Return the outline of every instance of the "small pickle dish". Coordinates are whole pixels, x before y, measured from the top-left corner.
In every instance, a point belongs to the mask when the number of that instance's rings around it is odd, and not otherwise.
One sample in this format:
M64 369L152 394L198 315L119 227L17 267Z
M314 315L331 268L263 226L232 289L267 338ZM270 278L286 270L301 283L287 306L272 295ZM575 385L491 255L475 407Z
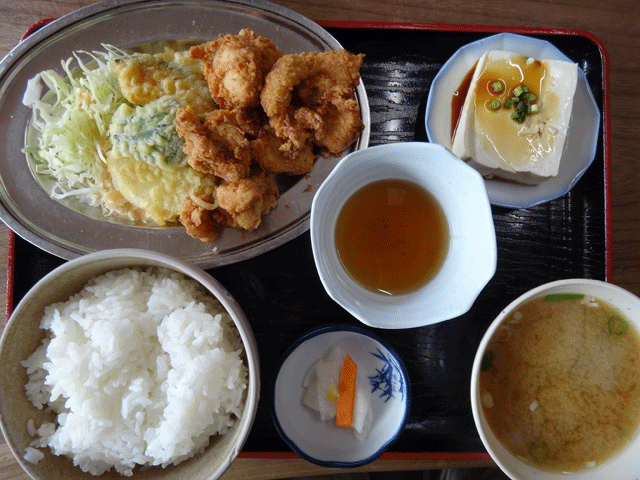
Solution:
M363 328L347 325L335 325L311 331L295 342L283 357L273 385L272 416L276 428L282 439L305 460L320 466L334 468L349 468L361 466L374 461L388 449L403 431L410 411L410 383L404 363L385 342ZM352 379L354 394L350 396L343 391L345 364L351 363L355 370ZM352 398L351 404L346 403L351 421L341 422L342 398Z

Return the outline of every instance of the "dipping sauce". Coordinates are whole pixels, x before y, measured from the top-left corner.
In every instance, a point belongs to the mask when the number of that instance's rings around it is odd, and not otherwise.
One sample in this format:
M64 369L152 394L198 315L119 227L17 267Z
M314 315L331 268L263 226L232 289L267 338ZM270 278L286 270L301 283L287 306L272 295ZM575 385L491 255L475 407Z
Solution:
M449 242L448 222L441 207L433 195L420 186L410 181L397 179L385 179L368 184L357 191L347 200L338 217L335 234L337 252L344 267L355 280L367 289L390 295L407 293L417 289L433 278L442 266L448 250Z
M484 414L492 431L508 451L537 468L558 472L572 472L595 467L610 458L633 438L640 424L640 337L633 325L615 308L599 299L582 295L562 294L537 298L522 305L507 318L494 334L483 357L479 385Z
M463 106L477 66L477 62L467 73L463 79L457 90L453 93L451 105L452 111L451 138L453 141L461 114Z
M491 115L496 113L498 109L493 109L489 107L491 101L498 99L502 106L507 99L515 97L514 90L518 85L525 85L531 88L529 93L534 93L537 99L540 95L544 79L547 74L546 68L540 60L530 60L522 55L514 55L509 58L491 62L490 66L485 65L477 82L477 88L472 92L475 96L476 113L482 116L479 122L487 123L495 120ZM452 113L451 138L454 138L465 100L469 92L478 62L473 67L467 73L452 97ZM498 83L502 86L496 91L494 84ZM506 109L510 112L516 109Z

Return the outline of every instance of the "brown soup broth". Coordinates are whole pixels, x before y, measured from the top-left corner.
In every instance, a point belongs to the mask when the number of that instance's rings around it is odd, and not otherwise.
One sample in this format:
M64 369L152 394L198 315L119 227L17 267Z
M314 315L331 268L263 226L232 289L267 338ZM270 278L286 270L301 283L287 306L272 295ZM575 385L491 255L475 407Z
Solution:
M417 289L436 275L443 263L448 250L449 238L448 222L441 207L435 198L421 186L409 181L397 179L385 179L365 185L351 196L340 211L336 224L335 237L337 252L344 267L353 278L367 289L390 295L406 293Z
M632 439L640 424L640 337L635 327L614 308L601 300L587 297L580 299L560 299L552 297L542 297L523 304L503 322L489 342L483 361L479 384L483 411L491 429L501 443L513 454L539 468L560 472L578 471L603 463Z

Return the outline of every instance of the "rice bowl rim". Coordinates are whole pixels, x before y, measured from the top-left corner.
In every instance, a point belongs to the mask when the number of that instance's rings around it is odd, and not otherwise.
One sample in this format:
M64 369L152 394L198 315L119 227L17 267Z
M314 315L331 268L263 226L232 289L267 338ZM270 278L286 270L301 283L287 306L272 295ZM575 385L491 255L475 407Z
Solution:
M599 480L603 478L628 478L637 475L637 450L640 446L640 426L630 440L604 462L593 468L588 468L567 474L568 473L541 470L523 462L511 454L497 439L488 425L481 406L479 384L480 366L484 352L493 335L504 320L520 306L528 301L547 294L564 293L578 293L593 296L608 303L624 314L640 333L640 298L626 289L605 281L580 278L573 278L554 281L540 285L523 293L503 308L490 325L483 336L476 353L471 372L470 398L474 423L483 444L493 460L508 477L515 480L525 480L533 476L540 480L561 480L565 479L584 480Z
M0 338L0 362L4 368L8 367L4 360L5 353L16 347L6 339L15 331L19 331L22 311L33 303L42 310L53 302L43 302L38 299L40 292L75 270L93 265L90 270L82 272L82 285L73 292L76 293L92 279L105 273L127 268L165 268L184 275L195 281L215 297L230 316L241 338L248 370L247 391L242 414L237 420L237 429L232 447L226 459L221 460L220 466L206 478L211 479L219 478L235 460L245 443L255 419L260 395L260 379L259 354L254 334L246 316L240 306L227 289L212 276L201 268L165 254L141 249L126 248L98 251L67 261L44 276L25 294L13 311L5 325ZM35 466L24 459L24 453L14 440L15 435L3 413L5 400L0 398L0 427L6 442L15 458L27 474L32 478L37 479L31 469ZM20 401L31 403L24 394ZM0 383L0 396L4 398L4 392ZM37 334L39 343L42 336ZM194 456L205 454L201 451ZM69 294L63 300L68 300ZM40 323L41 316L36 322Z

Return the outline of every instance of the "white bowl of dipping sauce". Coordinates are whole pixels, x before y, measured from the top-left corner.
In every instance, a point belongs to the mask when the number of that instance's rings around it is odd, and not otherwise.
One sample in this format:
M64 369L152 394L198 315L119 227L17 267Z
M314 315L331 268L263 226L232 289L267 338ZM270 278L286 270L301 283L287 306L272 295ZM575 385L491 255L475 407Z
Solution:
M473 367L471 382L471 402L475 423L484 445L496 463L511 479L574 480L628 479L640 478L638 455L640 442L640 299L624 289L602 281L582 279L551 281L524 294L507 306L492 323L480 344ZM614 394L615 390L628 392L626 398ZM606 303L612 310L602 309Z
M311 237L313 254L320 278L329 296L364 324L372 327L390 329L419 327L454 318L468 311L481 291L495 274L497 254L495 233L491 209L483 179L477 172L440 145L416 142L381 145L352 153L343 158L318 190L312 204L311 217Z

